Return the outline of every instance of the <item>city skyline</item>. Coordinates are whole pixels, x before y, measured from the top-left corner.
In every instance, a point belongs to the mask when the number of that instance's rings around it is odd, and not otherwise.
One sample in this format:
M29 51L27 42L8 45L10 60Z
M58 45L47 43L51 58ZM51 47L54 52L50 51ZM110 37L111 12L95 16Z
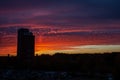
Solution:
M49 1L49 0L29 0L24 1L24 0L19 1L13 0L10 1L8 0L4 1L0 1L0 56L9 54L12 55L17 55L17 30L21 28L28 28L35 36L35 54L52 54L57 52L70 53L94 53L115 52L120 52L120 13L119 9L120 7L119 3L120 1L118 0L90 0L92 1L86 0L58 0L60 1L53 0Z

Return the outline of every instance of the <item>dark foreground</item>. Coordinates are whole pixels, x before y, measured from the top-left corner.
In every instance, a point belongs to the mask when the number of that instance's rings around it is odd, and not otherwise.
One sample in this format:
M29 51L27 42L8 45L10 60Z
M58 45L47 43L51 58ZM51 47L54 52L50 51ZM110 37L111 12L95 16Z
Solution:
M52 55L48 55L34 56L33 58L29 58L25 57L26 58L10 57L12 56L4 57L0 57L0 80L120 80L119 78L120 70L120 53L115 53L107 54L109 53L103 54L64 54L59 53Z
M52 71L44 71L28 70L30 69L24 70L19 70L8 69L4 70L0 70L0 80L113 80L112 75L112 74L108 73L106 74L92 73L88 73L72 72L68 72Z

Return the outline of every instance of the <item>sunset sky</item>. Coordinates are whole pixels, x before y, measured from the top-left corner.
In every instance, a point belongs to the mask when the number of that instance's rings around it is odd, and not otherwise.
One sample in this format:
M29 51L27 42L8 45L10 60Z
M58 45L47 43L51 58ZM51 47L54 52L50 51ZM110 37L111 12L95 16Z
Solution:
M17 30L20 28L27 28L34 33L35 37L35 53L38 54L52 54L57 52L74 53L94 53L115 52L120 52L120 0L0 0L0 55L8 55L6 54L16 55L17 39Z

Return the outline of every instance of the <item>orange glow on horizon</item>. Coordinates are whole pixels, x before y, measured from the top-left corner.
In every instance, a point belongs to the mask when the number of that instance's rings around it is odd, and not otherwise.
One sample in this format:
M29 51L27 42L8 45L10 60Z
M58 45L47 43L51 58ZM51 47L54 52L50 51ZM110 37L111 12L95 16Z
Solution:
M45 53L48 54L46 53L52 54L58 52L75 53L82 53L86 52L91 53L97 52L95 51L98 50L98 52L102 52L106 51L104 49L100 51L100 50L96 48L97 49L78 49L72 48L76 46L93 45L104 45L104 44L108 45L112 45L112 43L114 43L113 45L119 44L114 42L118 42L118 40L120 40L119 35L113 35L101 34L103 35L99 34L92 34L92 30L88 29L89 30L76 30L78 29L74 30L70 29L71 30L67 30L61 29L63 30L59 29L61 30L55 32L53 31L54 32L51 31L47 33L46 31L46 33L42 33L36 32L33 30L33 32L35 36L35 54L41 54ZM4 34L3 36L2 34L2 38L0 48L0 55L8 55L6 54L16 55L17 53L16 49L17 45L17 36L16 34L10 35L12 34L6 35L8 34ZM44 28L44 26L41 26L42 29L46 29L48 28L52 29L51 28L47 26ZM34 29L38 29L38 26L35 26L35 28L34 27L30 27L30 29ZM84 32L88 34L78 34L78 32L84 33ZM111 53L113 51L115 51L111 49ZM116 39L117 37L118 39ZM117 49L116 51L118 51Z

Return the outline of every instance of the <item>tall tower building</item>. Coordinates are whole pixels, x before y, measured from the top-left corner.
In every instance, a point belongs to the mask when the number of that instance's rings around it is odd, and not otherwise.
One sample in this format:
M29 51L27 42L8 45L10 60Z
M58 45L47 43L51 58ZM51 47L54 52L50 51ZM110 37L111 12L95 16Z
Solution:
M34 57L34 53L35 49L34 50L35 41L35 37L32 32L31 32L27 29L22 28L18 30L18 34L17 43L17 57L22 58L20 59L30 58Z

